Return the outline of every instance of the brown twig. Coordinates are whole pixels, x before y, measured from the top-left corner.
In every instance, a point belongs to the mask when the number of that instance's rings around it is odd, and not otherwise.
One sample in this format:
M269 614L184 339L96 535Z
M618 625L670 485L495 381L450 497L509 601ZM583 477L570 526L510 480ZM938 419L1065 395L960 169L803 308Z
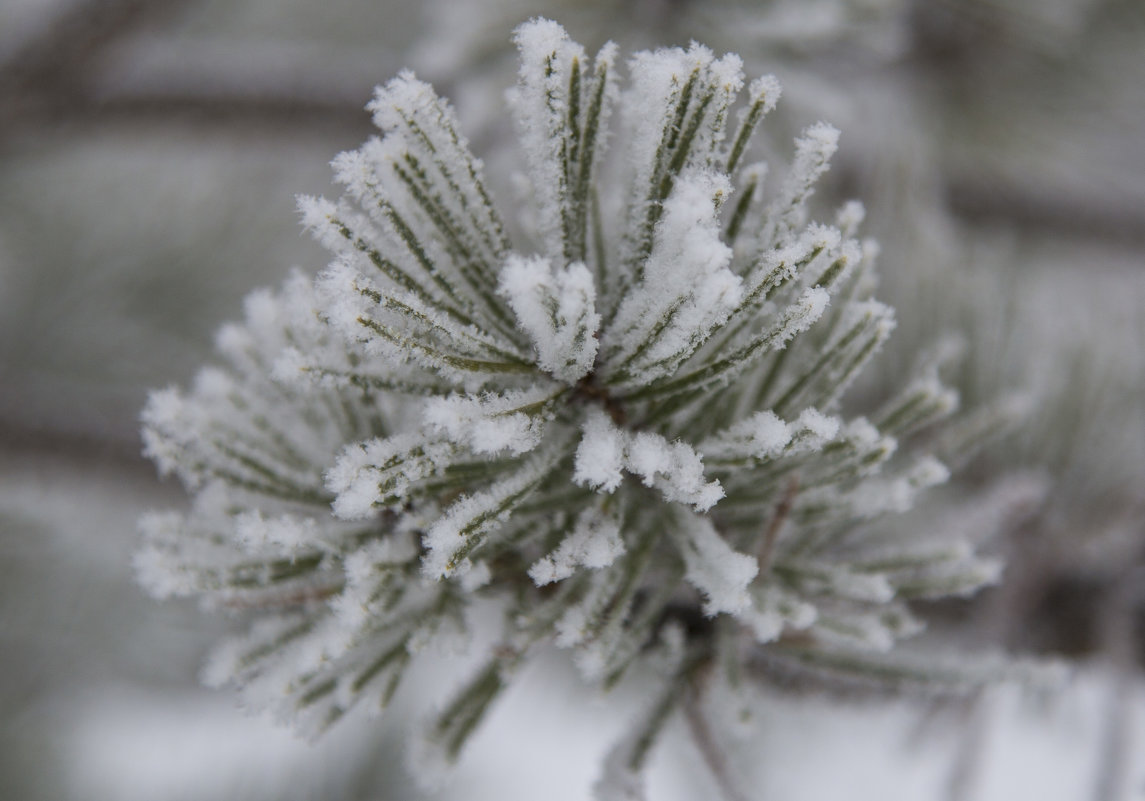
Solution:
M1106 597L1101 616L1101 644L1112 671L1109 683L1105 726L1102 736L1094 797L1095 801L1117 801L1127 797L1133 747L1133 715L1135 708L1132 702L1135 678L1136 636L1133 612L1142 572L1130 569L1123 571Z
M0 56L0 89L44 95L71 95L86 78L92 60L114 44L160 15L172 12L192 0L76 0L62 5L66 6L39 31Z
M978 692L966 700L966 706L961 710L962 718L958 737L955 746L955 751L945 788L947 801L964 801L971 797L979 779L990 730L990 698L986 693Z
M230 610L271 609L278 609L298 607L328 600L343 590L342 582L334 585L307 587L300 588L285 592L278 596L256 600L239 596L231 597L221 601L220 605Z
M716 741L711 727L702 709L702 699L699 685L706 673L700 673L694 681L684 703L684 712L690 734L700 754L722 793L727 801L748 801L747 797L732 779L725 754Z
M1088 198L1077 192L1070 194L1042 192L996 180L970 177L963 177L949 181L946 197L948 208L957 216L967 221L995 226L1004 224L1012 228L1029 232L1137 246L1145 244L1145 209L1140 204L1111 202L1107 198L1093 197Z
M799 481L798 476L793 476L788 483L771 519L763 534L758 559L759 568L762 575L770 568L774 554L775 545L792 509L794 501L799 489Z

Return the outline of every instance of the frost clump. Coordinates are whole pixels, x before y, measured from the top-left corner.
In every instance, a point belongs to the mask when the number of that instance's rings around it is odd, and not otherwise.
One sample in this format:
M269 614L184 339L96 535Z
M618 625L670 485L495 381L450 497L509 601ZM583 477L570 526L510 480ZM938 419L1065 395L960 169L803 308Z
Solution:
M862 207L845 205L837 226L810 222L809 198L838 143L838 131L820 122L799 137L788 176L771 197L760 186L767 165L750 161L755 130L779 97L773 77L745 83L738 56L717 57L701 45L636 54L622 70L613 44L591 58L554 23L537 19L516 29L522 64L512 103L532 196L525 209L496 205L448 103L408 71L380 87L369 107L382 134L333 162L343 197L300 201L305 224L332 255L315 283L296 275L279 291L252 294L244 323L228 327L218 340L224 365L205 369L189 390L156 391L142 414L147 452L196 496L190 513L149 515L137 564L140 580L157 595L197 596L211 606L245 610L257 619L248 633L222 645L207 674L212 684L235 683L248 697L317 733L358 704L385 705L426 643L459 641L477 597L501 603L506 624L486 663L430 723L423 752L450 763L488 707L538 644L568 647L588 678L610 687L641 662L664 675L664 694L621 746L624 774L610 784L633 788L654 735L709 665L727 657L754 665L761 653L819 670L845 665L874 679L894 674L894 664L870 656L920 628L909 599L971 592L997 575L969 549L919 549L912 531L888 538L875 523L906 508L948 472L935 458L919 454L911 433L955 412L955 399L931 371L864 417L849 413L842 394L894 328L893 311L872 298L874 245L854 239Z

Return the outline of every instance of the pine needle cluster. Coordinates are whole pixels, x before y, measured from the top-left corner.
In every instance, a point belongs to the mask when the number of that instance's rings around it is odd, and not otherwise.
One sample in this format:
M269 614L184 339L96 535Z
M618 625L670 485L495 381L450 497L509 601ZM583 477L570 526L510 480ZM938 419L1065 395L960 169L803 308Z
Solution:
M219 334L222 365L203 369L190 389L156 391L143 412L146 450L164 472L176 472L195 498L191 512L150 514L137 564L140 580L158 596L194 596L214 607L245 610L256 620L247 633L219 646L205 673L211 684L237 683L252 704L272 707L311 732L328 726L357 704L385 705L424 646L464 634L475 599L493 599L505 609L503 634L486 663L428 727L429 754L450 762L520 663L549 643L568 650L586 678L610 688L637 663L655 663L665 691L608 762L606 789L633 785L658 730L696 677L721 663L734 675L765 653L801 668L855 672L877 679L944 679L885 656L897 640L920 630L911 600L970 593L997 578L998 566L965 543L879 525L948 475L943 463L913 446L913 435L954 412L958 399L925 361L912 381L864 417L845 413L843 394L894 328L893 310L874 299L876 245L856 238L863 208L850 202L828 223L809 222L809 199L837 144L838 131L822 122L805 130L781 179L768 181L768 164L751 160L756 129L780 97L771 76L745 84L740 58L696 46L635 54L622 81L613 44L591 58L554 23L536 19L515 31L522 65L511 101L528 198L504 217L448 103L408 72L379 88L370 107L382 135L333 161L343 197L300 201L304 222L333 256L315 282L296 274L278 291L250 295L244 320Z

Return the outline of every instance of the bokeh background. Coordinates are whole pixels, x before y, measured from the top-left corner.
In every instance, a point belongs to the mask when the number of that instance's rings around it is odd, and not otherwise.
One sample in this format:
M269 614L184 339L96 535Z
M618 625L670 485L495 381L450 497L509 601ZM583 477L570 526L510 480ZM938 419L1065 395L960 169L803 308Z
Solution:
M784 101L768 127L778 147L819 118L845 132L823 199L860 197L868 207L867 229L882 245L883 296L899 309L899 329L869 383L905 370L919 346L960 330L962 358L950 375L969 404L1021 395L1030 409L1023 425L972 461L911 523L930 527L978 513L1011 563L1004 585L974 602L932 608L935 636L955 647L993 648L1067 661L1074 678L1051 692L1003 688L950 708L915 699L857 705L770 689L753 698L754 729L727 735L730 760L756 798L1111 799L1145 797L1145 703L1141 679L1145 650L1145 5L1138 0L161 0L0 0L0 797L16 799L399 799L420 797L402 770L403 720L418 713L399 703L384 722L353 719L313 746L266 720L244 716L229 695L199 689L196 672L207 647L228 625L187 605L151 602L133 583L130 564L139 513L186 502L140 455L137 416L149 388L185 383L211 355L213 333L252 287L278 283L292 265L315 273L326 258L298 227L294 195L332 193L328 160L371 133L364 107L374 84L411 65L454 100L475 148L488 162L513 162L501 94L515 74L509 31L534 14L553 16L591 50L611 37L627 48L698 41L743 54L749 73L774 72L785 86ZM626 695L596 699L556 655L533 666L476 740L443 798L585 798L599 761L628 713ZM708 797L715 791L683 730L673 729L655 767L652 798ZM412 695L434 696L466 662L460 656L438 674L419 676Z

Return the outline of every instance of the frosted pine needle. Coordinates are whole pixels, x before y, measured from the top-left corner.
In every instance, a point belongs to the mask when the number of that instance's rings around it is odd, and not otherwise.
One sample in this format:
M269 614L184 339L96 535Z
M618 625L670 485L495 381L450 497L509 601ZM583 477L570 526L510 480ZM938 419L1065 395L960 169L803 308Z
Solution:
M921 627L907 603L911 598L963 594L996 577L997 569L965 548L940 546L926 530L888 540L877 524L948 474L940 462L918 452L909 434L954 412L957 397L929 371L870 420L847 412L842 394L894 328L893 310L871 298L874 246L854 239L862 207L847 203L834 225L809 222L811 194L838 143L838 131L818 122L797 139L792 167L772 197L759 187L767 165L751 161L753 136L780 93L773 77L745 84L740 59L696 46L636 54L621 79L614 45L591 58L554 23L537 19L516 29L521 78L512 98L524 170L533 188L528 210L497 205L449 104L409 72L381 86L369 107L382 135L333 162L343 197L300 201L305 224L333 255L315 284L295 275L280 292L252 294L244 321L219 337L224 366L205 369L189 391L156 391L143 414L147 450L164 472L176 472L196 498L191 513L148 516L139 579L157 595L195 595L210 605L250 610L258 620L248 633L221 647L206 674L212 683L236 682L250 699L319 732L357 704L385 705L423 645L463 633L474 597L498 599L508 612L501 640L485 667L445 705L428 732L432 753L449 761L534 647L551 642L570 649L588 677L610 687L667 641L676 642L665 688L689 686L721 654L796 651L799 664L847 664L875 679L889 669L853 654L884 650ZM633 783L655 732L682 693L668 691L632 738L622 773Z

